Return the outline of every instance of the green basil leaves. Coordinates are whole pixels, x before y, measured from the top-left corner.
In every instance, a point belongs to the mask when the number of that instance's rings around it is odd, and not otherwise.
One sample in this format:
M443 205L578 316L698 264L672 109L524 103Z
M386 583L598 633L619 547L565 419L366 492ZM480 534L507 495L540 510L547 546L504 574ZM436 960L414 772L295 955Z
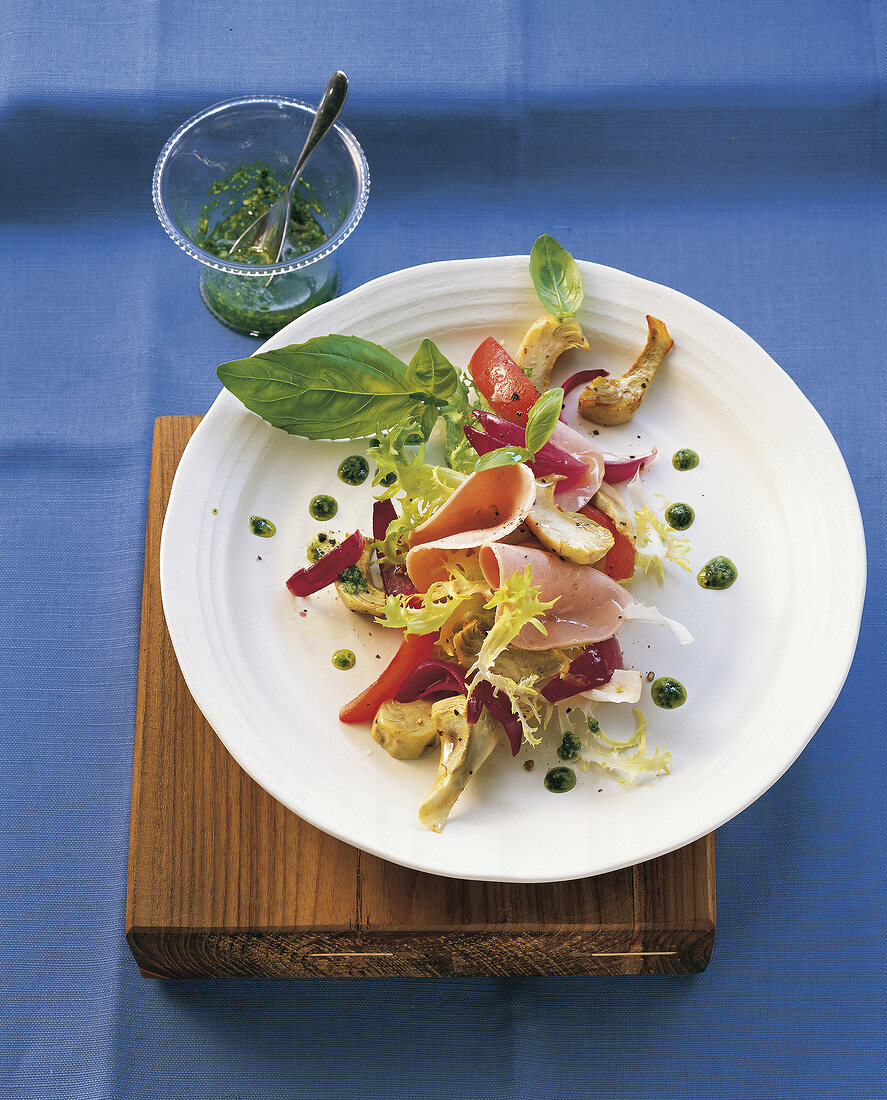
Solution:
M456 369L430 340L424 340L408 365L380 346L354 336L330 335L223 364L216 369L220 381L249 409L286 432L310 439L361 439L401 422L412 422L426 439L440 411L457 389L458 377Z
M537 239L531 251L529 269L538 297L546 310L559 320L575 315L578 311L584 298L583 280L578 265L573 257L551 236L544 234Z
M560 386L544 391L528 412L525 434L525 447L533 454L537 453L548 440L556 428L563 405L564 391Z

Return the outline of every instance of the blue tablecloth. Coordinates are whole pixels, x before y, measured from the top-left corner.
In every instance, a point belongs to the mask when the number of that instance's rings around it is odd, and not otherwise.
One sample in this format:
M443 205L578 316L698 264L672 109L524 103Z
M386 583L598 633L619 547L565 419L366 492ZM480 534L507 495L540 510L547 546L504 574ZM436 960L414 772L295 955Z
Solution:
M0 53L2 100L0 277L2 558L2 959L0 963L0 1094L42 1099L365 1097L861 1098L884 1096L885 1010L884 432L887 6L863 0L634 1L557 6L530 2L356 5L202 1L109 5L90 0L22 6L4 1ZM368 212L342 255L345 289L404 266L436 259L527 252L538 232L551 232L577 254L674 286L725 314L754 336L799 384L832 429L853 475L867 528L871 580L857 658L839 702L800 759L764 797L718 832L718 932L712 964L701 976L642 979L143 981L122 938L147 478L154 417L207 410L218 390L214 367L258 345L217 325L197 297L195 265L165 237L150 206L150 171L166 136L197 109L233 94L274 91L314 100L335 67L348 71L353 88L344 119L364 144L374 179Z

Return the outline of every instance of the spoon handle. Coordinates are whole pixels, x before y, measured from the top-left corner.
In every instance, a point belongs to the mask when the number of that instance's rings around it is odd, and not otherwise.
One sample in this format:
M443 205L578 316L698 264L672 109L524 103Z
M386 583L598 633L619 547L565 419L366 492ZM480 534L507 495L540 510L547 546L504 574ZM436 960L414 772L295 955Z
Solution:
M287 185L286 194L291 195L300 174L311 153L337 119L344 105L348 92L348 79L344 72L336 71L330 79L316 112L315 118Z
M281 221L277 223L281 230L279 243L274 263L279 262L285 246L290 217L293 191L306 162L317 145L336 121L344 105L348 92L348 79L344 72L336 71L330 79L317 109L314 120L300 154L286 186L281 213ZM272 274L265 283L266 287L270 285L274 278Z

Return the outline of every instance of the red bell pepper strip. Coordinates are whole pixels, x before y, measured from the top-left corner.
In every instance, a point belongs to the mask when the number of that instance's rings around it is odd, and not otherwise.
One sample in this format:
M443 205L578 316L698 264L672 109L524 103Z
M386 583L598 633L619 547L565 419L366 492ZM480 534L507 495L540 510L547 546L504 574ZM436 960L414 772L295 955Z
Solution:
M487 401L495 413L512 423L525 425L528 413L540 396L539 391L505 350L494 338L488 338L476 350L469 363L469 369L477 389Z
M356 531L310 566L295 572L286 582L288 590L295 596L303 597L312 594L333 583L341 572L358 562L363 551L364 539L360 531Z
M620 530L610 516L589 504L579 509L580 512L611 532L614 537L614 544L602 560L603 571L614 580L626 580L633 576L635 568L635 550L630 538Z
M339 719L345 723L369 722L374 718L381 704L394 698L409 673L418 663L431 657L437 633L420 635L406 635L391 662L376 680L353 700L342 707L339 712Z

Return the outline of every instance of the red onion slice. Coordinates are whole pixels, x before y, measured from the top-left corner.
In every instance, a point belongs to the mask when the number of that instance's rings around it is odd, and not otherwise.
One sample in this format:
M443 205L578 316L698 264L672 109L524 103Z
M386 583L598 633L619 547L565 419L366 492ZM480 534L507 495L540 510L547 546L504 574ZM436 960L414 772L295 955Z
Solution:
M523 734L522 726L508 698L504 693L496 692L488 681L481 680L474 688L468 700L467 717L469 724L476 722L480 716L481 707L486 707L492 717L502 724L509 741L513 756L517 755L521 745Z
M552 703L571 697L583 691L602 686L610 681L615 670L624 668L620 646L614 636L603 641L590 646L571 663L568 672L550 681L541 693L545 699Z
M373 507L373 538L377 541L382 541L386 536L389 525L398 516L392 499L385 500L375 500Z
M655 446L651 451L644 455L632 457L624 456L605 455L605 473L604 480L609 484L614 485L628 481L642 468L651 462L658 452Z
M293 595L303 597L314 593L333 583L342 571L357 563L363 551L364 539L360 531L356 531L313 564L294 573L286 582L287 587Z
M460 694L464 695L466 691L464 672L460 666L437 658L429 658L418 663L408 674L395 695L395 699L400 702L409 702L434 695L442 696Z
M464 429L465 435L477 453L484 454L503 446L525 446L525 430L523 426L512 424L484 410L476 410L474 415L484 428L484 434L467 424ZM556 473L563 478L562 484L567 487L575 486L588 472L587 464L573 455L547 441L537 452L533 461L528 464L537 478Z
M414 595L419 591L411 580L404 566L385 562L378 563L386 596Z
M589 369L576 372L565 381L562 385L565 396L574 389L584 385L598 377L608 376L608 371L601 369Z

